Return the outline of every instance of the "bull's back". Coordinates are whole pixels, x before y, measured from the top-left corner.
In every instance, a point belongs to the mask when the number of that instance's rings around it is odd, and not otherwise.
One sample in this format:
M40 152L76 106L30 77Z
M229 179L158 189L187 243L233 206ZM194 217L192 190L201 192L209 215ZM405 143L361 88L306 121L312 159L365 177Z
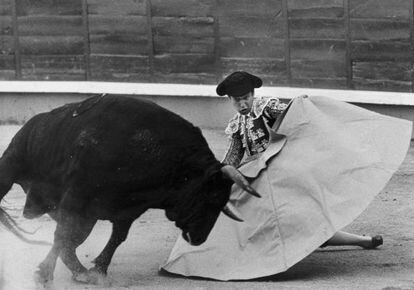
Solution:
M26 158L34 174L42 178L47 178L64 182L68 179L80 180L92 187L99 187L107 189L116 188L124 190L132 190L139 187L150 187L162 183L172 176L180 164L180 160L188 147L207 146L199 130L190 123L177 115L151 102L124 97L108 96L103 98L96 97L77 104L71 104L36 117L27 124Z

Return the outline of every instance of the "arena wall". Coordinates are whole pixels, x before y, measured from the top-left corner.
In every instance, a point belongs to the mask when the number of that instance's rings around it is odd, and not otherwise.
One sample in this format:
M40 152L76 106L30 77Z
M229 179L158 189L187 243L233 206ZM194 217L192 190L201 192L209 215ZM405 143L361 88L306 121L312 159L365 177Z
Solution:
M225 75L234 70L247 70L263 78L266 86L304 87L413 92L414 37L413 0L224 0L2 0L0 4L0 80L71 80L202 84L215 84Z
M22 124L37 113L44 112L65 104L82 100L93 95L102 94L126 95L132 97L151 100L177 113L200 127L209 128L223 129L234 113L230 103L226 97L218 97L215 92L215 85L192 85L170 84L136 83L86 82L58 82L0 81L0 124ZM385 92L373 91L320 89L279 87L270 87L266 86L256 90L256 96L273 96L286 100L302 95L311 95L325 96L348 102L379 113L414 121L414 97L412 93Z

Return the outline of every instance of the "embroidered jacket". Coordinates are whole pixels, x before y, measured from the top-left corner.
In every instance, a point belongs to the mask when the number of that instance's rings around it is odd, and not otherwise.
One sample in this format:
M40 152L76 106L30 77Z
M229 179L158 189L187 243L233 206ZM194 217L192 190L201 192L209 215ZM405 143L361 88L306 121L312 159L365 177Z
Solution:
M278 98L262 97L254 99L251 113L244 115L237 113L230 121L224 132L229 136L230 142L224 158L223 163L232 165L238 167L246 152L247 158L252 157L263 151L267 148L269 141L269 133L267 128L272 126L278 116L287 108L287 104L282 102Z

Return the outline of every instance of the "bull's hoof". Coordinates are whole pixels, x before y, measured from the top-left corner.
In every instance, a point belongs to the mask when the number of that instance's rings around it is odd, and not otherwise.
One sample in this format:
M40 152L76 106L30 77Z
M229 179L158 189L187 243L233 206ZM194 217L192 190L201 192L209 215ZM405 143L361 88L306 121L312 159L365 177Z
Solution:
M96 281L89 275L88 271L84 271L86 272L77 273L73 273L72 278L75 281L80 283L91 284L96 284Z
M53 270L46 266L42 264L40 264L38 269L34 274L34 278L35 282L41 284L45 284L49 283L53 281Z
M98 274L102 276L106 276L107 275L107 271L106 268L102 267L97 264L95 266L89 269L89 272Z
M107 284L106 278L103 274L96 271L92 268L91 270L84 272L80 273L76 273L72 275L73 280L80 283L90 284L99 285L103 285Z
M90 269L89 268L88 274L95 279L96 282L97 280L96 284L104 286L110 286L110 281L107 277L106 271L104 271L96 266Z

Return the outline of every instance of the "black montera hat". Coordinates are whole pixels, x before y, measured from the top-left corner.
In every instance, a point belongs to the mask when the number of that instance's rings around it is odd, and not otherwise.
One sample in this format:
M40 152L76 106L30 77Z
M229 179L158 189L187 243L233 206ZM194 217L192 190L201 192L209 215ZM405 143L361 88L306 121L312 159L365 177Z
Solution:
M258 77L243 71L236 71L228 76L217 86L216 91L219 96L227 95L235 97L241 96L248 93L248 92L253 91L254 88L258 88L262 86L262 80Z

